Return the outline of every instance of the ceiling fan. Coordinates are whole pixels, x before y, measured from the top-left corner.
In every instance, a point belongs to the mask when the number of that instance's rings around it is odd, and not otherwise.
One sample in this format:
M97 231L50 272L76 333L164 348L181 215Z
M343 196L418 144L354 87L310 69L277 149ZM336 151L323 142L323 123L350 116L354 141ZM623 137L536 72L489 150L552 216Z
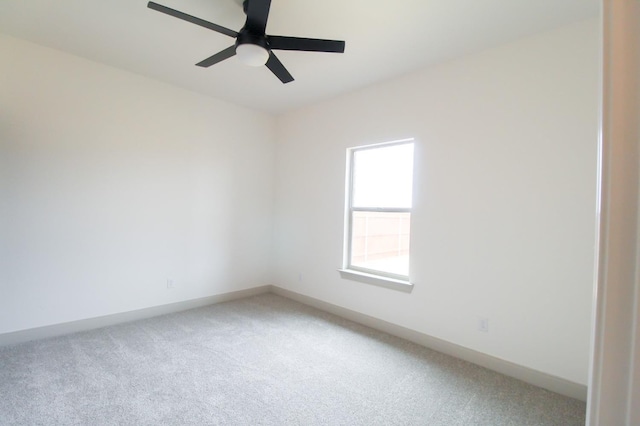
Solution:
M343 53L345 48L345 41L267 35L265 32L271 0L244 0L243 8L247 18L244 27L238 32L150 1L147 6L152 9L220 33L236 39L235 44L203 60L195 65L202 67L208 67L236 55L244 63L251 66L259 66L266 65L284 84L295 80L271 50L286 50Z

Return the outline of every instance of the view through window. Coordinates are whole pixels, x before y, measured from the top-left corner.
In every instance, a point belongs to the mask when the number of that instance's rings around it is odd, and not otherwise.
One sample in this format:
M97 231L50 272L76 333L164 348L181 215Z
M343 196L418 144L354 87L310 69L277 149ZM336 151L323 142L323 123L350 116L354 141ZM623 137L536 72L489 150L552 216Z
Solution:
M412 139L390 143L352 148L348 151L349 159L348 195L347 240L346 268L379 275L408 279L409 271L410 219L412 203L413 157L414 144Z

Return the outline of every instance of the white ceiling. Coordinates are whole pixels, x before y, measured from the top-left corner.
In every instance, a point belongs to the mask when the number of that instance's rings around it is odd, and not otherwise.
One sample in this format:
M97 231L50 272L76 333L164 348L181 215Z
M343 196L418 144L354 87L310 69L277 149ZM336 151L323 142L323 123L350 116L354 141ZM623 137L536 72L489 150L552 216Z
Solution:
M241 64L235 57L208 68L195 67L195 63L233 44L232 38L149 9L146 0L0 0L0 32L163 81L234 103L273 113L279 113L410 72L429 65L573 22L598 17L600 0L273 0L267 28L267 34L346 40L345 54L280 51L275 52L296 80L284 86L266 67L252 68ZM245 22L240 0L156 0L156 2L238 31Z

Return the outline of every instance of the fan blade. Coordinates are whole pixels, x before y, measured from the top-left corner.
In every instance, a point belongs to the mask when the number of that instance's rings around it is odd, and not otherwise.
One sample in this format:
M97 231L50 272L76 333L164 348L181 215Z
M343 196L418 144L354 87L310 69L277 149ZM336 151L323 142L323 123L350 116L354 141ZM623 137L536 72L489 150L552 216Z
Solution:
M238 33L232 30L187 14L156 3L150 1L147 6L149 8L186 21L203 27L234 38L237 37Z
M279 36L268 36L268 41L270 49L279 50L314 51L319 52L324 52L343 53L345 49L345 41L316 39Z
M229 58L236 54L235 45L233 45L227 48L196 64L197 66L204 67L209 67L213 65Z
M247 18L245 26L248 30L257 35L264 35L265 33L268 16L271 2L271 0L247 0L247 7L245 11L247 15Z
M285 84L290 82L294 80L294 79L281 62L277 58L271 51L269 57L267 63L266 61L266 66Z

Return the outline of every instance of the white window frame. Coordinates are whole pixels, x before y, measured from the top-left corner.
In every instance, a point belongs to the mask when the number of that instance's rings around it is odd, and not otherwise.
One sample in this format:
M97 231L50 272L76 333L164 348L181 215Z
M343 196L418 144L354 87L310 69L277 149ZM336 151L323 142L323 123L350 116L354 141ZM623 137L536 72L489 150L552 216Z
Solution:
M405 276L391 273L384 271L370 269L357 266L351 264L353 214L358 211L369 212L408 213L411 221L412 213L412 208L358 207L353 207L354 161L354 154L359 151L374 149L406 144L414 144L415 150L415 139L411 138L375 144L347 148L346 180L345 197L345 215L343 261L343 267L339 271L342 277L345 278L405 291L411 291L413 285L410 281L409 275Z

